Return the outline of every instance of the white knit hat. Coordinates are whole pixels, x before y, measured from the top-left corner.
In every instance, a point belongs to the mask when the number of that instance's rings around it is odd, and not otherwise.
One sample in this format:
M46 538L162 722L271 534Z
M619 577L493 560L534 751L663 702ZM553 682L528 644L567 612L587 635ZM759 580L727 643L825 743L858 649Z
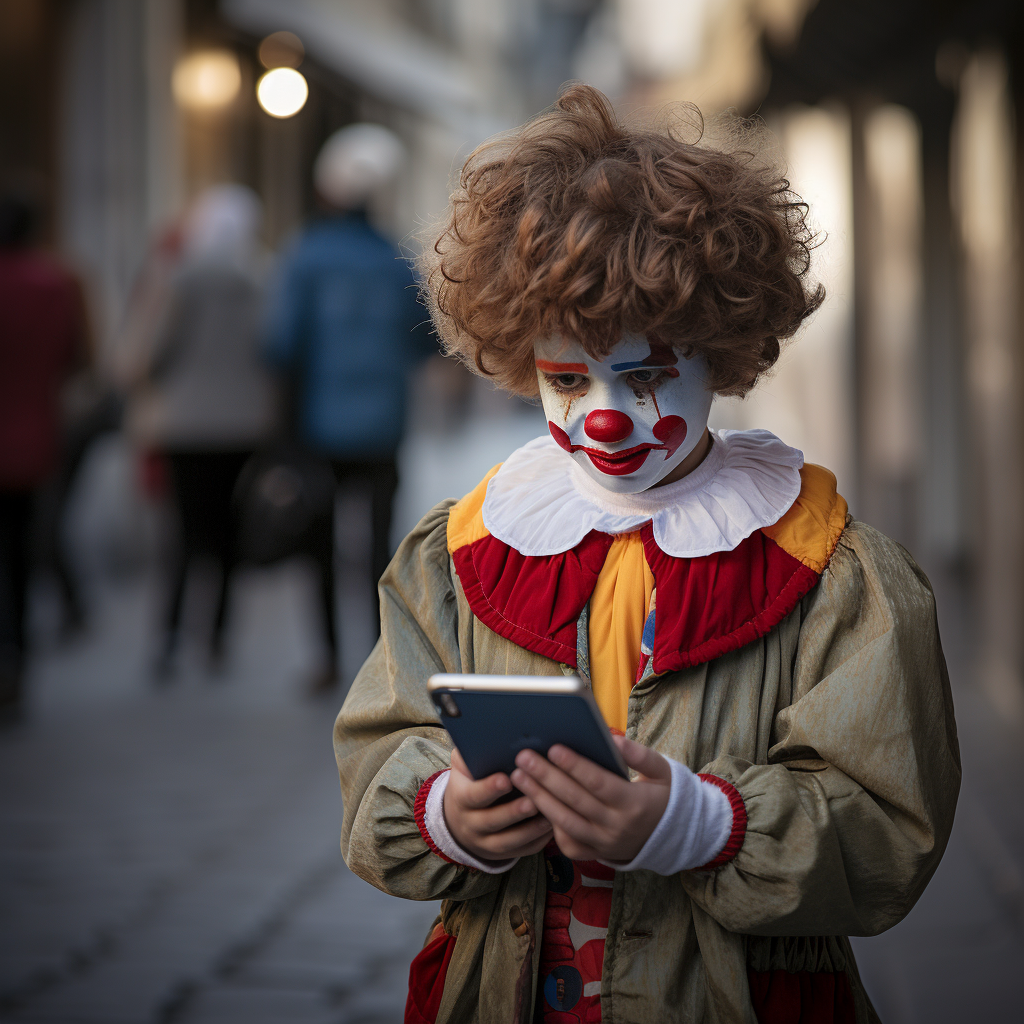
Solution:
M184 221L184 236L186 251L193 256L245 256L251 254L256 246L263 215L262 203L254 190L236 183L224 183L207 188L192 204Z
M377 189L387 184L396 176L406 156L405 146L392 131L380 125L368 123L355 123L335 132L322 147L314 166L314 180L317 190L327 200L338 207L349 208L365 203Z

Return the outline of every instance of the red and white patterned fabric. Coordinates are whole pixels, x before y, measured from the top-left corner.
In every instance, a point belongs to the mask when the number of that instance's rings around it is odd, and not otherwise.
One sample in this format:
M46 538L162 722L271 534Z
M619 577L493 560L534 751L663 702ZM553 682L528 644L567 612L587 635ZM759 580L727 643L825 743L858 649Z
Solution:
M546 1024L595 1024L601 1020L600 993L605 941L607 934L615 870L595 861L571 861L552 841L545 850L547 893L538 982L538 1017Z

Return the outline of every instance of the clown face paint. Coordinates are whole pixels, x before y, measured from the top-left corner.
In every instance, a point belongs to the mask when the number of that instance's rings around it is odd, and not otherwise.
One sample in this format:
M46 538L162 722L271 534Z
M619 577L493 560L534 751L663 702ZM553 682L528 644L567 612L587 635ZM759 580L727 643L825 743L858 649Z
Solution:
M535 342L535 357L541 396L549 430L556 441L595 481L617 493L638 493L656 484L673 471L699 443L706 427L713 396L705 387L706 366L701 356L686 359L669 346L637 335L628 335L601 361L587 354L578 343L554 338Z

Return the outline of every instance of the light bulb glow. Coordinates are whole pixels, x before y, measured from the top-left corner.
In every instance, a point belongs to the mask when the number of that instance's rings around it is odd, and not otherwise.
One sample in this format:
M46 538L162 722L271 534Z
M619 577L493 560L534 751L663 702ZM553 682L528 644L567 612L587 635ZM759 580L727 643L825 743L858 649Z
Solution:
M229 50L212 50L193 53L181 59L174 68L172 79L172 91L178 103L187 108L198 109L213 109L226 106L237 96L241 83L241 75L237 58Z
M308 85L303 75L291 68L281 67L267 71L257 82L257 99L263 110L272 116L278 118L288 118L299 112L304 105L308 96Z

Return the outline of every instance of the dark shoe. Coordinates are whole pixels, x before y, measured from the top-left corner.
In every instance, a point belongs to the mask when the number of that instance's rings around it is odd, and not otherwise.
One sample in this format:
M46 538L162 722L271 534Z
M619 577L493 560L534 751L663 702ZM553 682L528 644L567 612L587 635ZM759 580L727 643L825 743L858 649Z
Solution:
M12 667L0 670L0 726L14 723L20 719L23 711L23 673Z
M312 674L306 688L309 696L318 697L336 693L340 683L340 678L337 670L332 667L326 667L318 670Z
M226 675L227 671L227 659L222 642L214 641L211 645L208 656L207 667L208 675L213 678L220 679Z
M166 685L172 682L176 673L176 664L173 650L165 649L153 662L151 672L153 681L159 685Z

